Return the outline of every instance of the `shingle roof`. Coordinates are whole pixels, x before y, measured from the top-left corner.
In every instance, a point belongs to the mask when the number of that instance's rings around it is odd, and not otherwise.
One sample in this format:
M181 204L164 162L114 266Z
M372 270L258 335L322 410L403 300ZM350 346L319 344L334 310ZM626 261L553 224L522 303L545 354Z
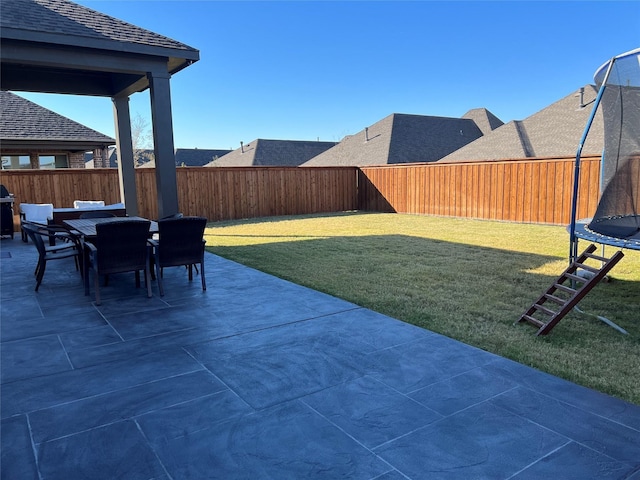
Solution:
M336 145L334 142L284 140L257 139L233 151L206 165L207 166L298 166Z
M231 152L231 150L207 149L190 149L178 148L175 153L176 165L179 166L204 166L210 162Z
M483 133L485 135L505 124L502 121L485 108L477 108L468 111L461 117L464 118L473 120Z
M60 35L57 42L47 39L53 43L77 44L79 38L115 41L120 43L120 49L127 49L123 44L131 44L189 51L196 51L193 48L169 38L66 0L2 0L2 7L0 19L0 26L3 30L3 37L9 38L14 37L13 32L23 30L45 34Z
M490 160L537 157L572 156L576 154L577 148L592 109L592 103L598 93L594 85L585 85L583 93L583 104L588 104L580 109L580 90L575 91L558 101L521 121L512 121L448 155L443 158L441 162ZM601 113L597 113L583 149L583 154L601 154L604 146L603 122Z
M304 166L346 165L357 166L425 162L436 161L451 152L482 136L481 130L472 119L415 115L394 113L354 135L345 137L339 144L305 163Z
M63 141L82 142L109 145L116 143L114 139L34 103L22 97L7 91L0 91L0 138L3 142L9 140L40 141Z

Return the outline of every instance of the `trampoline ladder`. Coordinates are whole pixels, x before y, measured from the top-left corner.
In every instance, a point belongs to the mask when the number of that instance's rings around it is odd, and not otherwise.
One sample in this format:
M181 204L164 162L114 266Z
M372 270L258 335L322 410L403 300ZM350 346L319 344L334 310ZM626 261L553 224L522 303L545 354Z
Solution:
M582 254L578 256L545 293L514 323L527 322L539 328L536 335L547 335L559 321L577 305L580 301L620 260L625 255L619 250L610 258L593 254L597 247L592 243ZM602 264L599 268L584 264L589 259L598 260ZM584 277L579 275L579 269L588 272L588 276ZM534 317L537 312L542 319Z

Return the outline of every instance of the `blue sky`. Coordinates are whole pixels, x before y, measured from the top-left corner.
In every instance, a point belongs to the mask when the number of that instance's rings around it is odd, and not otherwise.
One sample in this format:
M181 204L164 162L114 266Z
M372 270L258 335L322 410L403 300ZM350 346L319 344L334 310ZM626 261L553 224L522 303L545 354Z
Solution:
M326 1L76 0L80 4L172 38L200 50L201 60L175 75L171 81L175 147L234 149L257 138L335 141L359 131L392 113L459 117L472 108L485 107L505 122L523 119L590 82L596 69L611 57L640 46L640 1L589 1L473 1ZM106 134L115 136L110 99L38 94L22 94L41 105ZM131 112L149 118L149 94L145 92L131 96Z

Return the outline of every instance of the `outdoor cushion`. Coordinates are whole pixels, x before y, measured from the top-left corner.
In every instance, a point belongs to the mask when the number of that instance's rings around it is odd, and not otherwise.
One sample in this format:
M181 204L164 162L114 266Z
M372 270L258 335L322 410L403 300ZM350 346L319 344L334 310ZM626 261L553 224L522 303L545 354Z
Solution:
M100 207L104 207L106 202L102 201L87 201L75 200L73 203L74 208L79 209L90 209Z
M121 209L125 208L125 204L123 203L113 203L115 204L106 205L105 208L116 209Z
M53 204L36 204L20 203L20 210L22 214L23 219L27 221L41 224L46 225L49 219L53 218Z

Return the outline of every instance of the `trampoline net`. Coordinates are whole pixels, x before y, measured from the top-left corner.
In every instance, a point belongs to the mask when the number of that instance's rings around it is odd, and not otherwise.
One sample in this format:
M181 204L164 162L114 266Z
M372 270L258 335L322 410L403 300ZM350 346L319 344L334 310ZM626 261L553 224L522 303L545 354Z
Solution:
M602 169L601 195L596 212L588 227L590 231L616 238L640 240L640 49L615 57L603 94L601 103L604 122L604 135L605 139ZM609 62L596 72L595 79L598 87L602 86Z

